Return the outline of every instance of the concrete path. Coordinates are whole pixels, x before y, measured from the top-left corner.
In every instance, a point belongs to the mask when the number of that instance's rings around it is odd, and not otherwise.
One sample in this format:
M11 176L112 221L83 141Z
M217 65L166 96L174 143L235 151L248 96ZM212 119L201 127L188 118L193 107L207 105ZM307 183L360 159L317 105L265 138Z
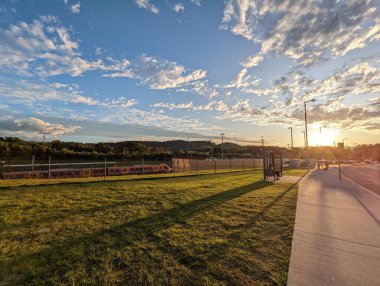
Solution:
M279 183L291 183L293 184L298 182L301 178L302 177L294 176L282 176L276 179L273 177L266 178L268 182Z
M353 182L343 178L339 182L337 168L331 168L327 171L314 171L308 174L300 183L297 206L295 227L294 231L288 280L288 285L380 285L380 196L368 191Z

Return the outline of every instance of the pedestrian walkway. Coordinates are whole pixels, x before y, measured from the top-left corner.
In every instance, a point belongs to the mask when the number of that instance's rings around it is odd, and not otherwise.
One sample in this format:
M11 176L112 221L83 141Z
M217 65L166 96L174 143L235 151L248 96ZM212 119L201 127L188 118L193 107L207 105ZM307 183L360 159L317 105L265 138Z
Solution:
M317 170L308 174L300 183L297 206L295 227L293 237L288 279L288 285L380 285L380 196L367 191L354 183L344 179L339 181L337 168L332 168L327 171Z

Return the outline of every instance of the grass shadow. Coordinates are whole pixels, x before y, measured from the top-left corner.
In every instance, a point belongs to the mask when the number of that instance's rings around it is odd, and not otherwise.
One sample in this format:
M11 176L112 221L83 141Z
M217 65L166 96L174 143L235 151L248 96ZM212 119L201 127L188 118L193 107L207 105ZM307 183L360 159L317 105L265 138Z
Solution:
M119 249L145 238L155 239L155 232L169 227L175 224L187 222L186 220L197 214L204 212L224 203L249 193L266 187L273 184L265 181L259 181L254 183L214 194L210 196L202 198L156 214L127 223L115 226L108 229L103 229L89 235L85 235L77 238L65 240L61 244L53 246L45 250L8 260L2 267L3 276L14 271L17 276L21 278L22 282L34 280L48 277L49 272L64 277L66 273L74 268L78 261L81 261L88 266L90 257L102 256L104 249Z
M86 181L54 181L54 179L50 180L46 179L46 182L42 182L37 184L26 184L18 185L0 186L0 190L12 190L22 188L34 187L45 186L77 185L86 184L91 184L95 183L104 184L119 182L123 182L148 181L153 181L166 179L171 180L181 178L188 178L193 179L194 176L201 177L205 177L209 176L218 177L219 175L223 176L227 174L245 173L254 174L260 170L258 169L254 170L237 170L222 172L217 172L201 173L197 174L197 173L186 174L181 173L170 176L162 176L152 177L141 175L141 177L133 178L128 178L126 174L123 178L114 179L119 176L111 176L109 180L95 180L97 179ZM98 177L92 177L95 178L100 178ZM70 178L67 179L70 180Z
M131 201L127 201L124 200L112 203L105 203L100 206L93 207L89 208L76 209L72 209L69 211L65 210L60 212L56 208L53 213L49 213L49 217L40 218L38 219L34 217L32 221L26 222L24 221L20 224L6 225L4 222L3 228L11 231L20 227L20 226L25 227L35 227L42 223L46 223L52 221L56 221L63 220L79 215L89 215L93 214L97 212L102 212L110 210L115 208L127 206L135 203ZM176 190L175 193L196 190L200 186L195 186L197 187L182 189L179 191ZM239 178L230 179L229 182L237 181L243 179L240 175ZM49 189L49 185L42 185L43 188Z

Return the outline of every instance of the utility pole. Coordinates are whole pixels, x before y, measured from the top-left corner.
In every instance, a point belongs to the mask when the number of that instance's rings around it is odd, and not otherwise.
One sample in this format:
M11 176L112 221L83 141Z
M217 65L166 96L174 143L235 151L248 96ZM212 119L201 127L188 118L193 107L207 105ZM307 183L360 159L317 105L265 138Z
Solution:
M306 160L308 160L308 139L307 122L307 111L306 104L309 102L313 102L317 101L314 99L310 99L312 100L305 101L304 104L304 110L305 126L305 139L306 145L305 143L306 151ZM308 165L308 162L307 163Z
M290 128L291 140L291 156L293 160L293 131L292 133L293 129L292 127L288 127L289 130Z
M308 150L308 137L307 120L307 113L306 104L309 102L313 102L317 101L314 99L310 99L312 100L305 101L304 104L304 112L305 126L305 130L306 146L306 150Z
M222 152L222 161L224 158L224 151L223 147L224 139L224 133L219 134L222 136L222 142L221 146Z
M261 137L261 141L262 147L264 147L264 143L265 141L262 135Z
M46 138L46 132L44 132L43 135L43 146L45 146Z
M288 127L289 130L290 128L291 138L291 147L293 150L293 131L292 133L293 129L292 127Z
M305 131L300 131L303 133L304 141L304 147L306 150L306 140Z

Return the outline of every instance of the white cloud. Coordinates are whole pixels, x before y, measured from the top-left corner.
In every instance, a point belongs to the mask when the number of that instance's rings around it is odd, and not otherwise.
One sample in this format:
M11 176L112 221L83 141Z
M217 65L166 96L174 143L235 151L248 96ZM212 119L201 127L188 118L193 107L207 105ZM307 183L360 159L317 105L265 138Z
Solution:
M80 2L79 2L75 4L70 6L70 8L71 12L75 14L76 13L80 13L80 4L81 6Z
M223 22L221 29L229 29L235 34L243 37L249 40L253 40L253 30L256 20L253 16L255 14L256 6L255 1L245 0L238 0L234 1L227 1L222 22ZM231 21L234 24L230 24Z
M177 3L173 6L173 10L177 13L184 12L185 8L183 4L181 3Z
M192 72L187 71L184 66L178 64L164 59L143 54L136 61L132 62L130 69L123 72L120 72L104 74L105 77L125 77L138 79L141 83L149 85L151 89L167 89L179 87L193 82L203 78L207 75L206 71L200 70L190 71Z
M5 83L0 83L0 92L4 101L8 100L14 103L16 102L29 104L30 103L41 101L55 100L65 102L78 103L82 103L88 105L96 105L97 101L90 97L85 96L81 94L76 85L67 85L59 83L46 84L42 84L34 83L24 80L21 80L13 82Z
M229 107L222 101L217 101L213 100L208 103L204 105L195 105L192 101L187 103L166 103L162 102L151 105L155 108L163 108L171 110L175 110L179 109L195 111L224 111L229 110Z
M192 0L190 1L199 7L201 6L201 0Z
M72 133L82 128L80 127L82 126L74 125L65 126L61 124L54 124L35 118L31 117L26 119L18 119L14 121L15 127L13 131L14 135L21 135L30 138L34 138L39 136L39 134L45 133L52 136L57 136L62 135L68 133Z
M221 28L230 30L234 34L255 42L261 44L261 55L274 54L287 56L295 60L302 65L310 65L321 59L341 56L352 50L365 47L368 43L379 40L380 27L379 13L374 0L350 0L342 1L336 0L308 1L283 1L261 0L257 1L241 0L227 0L225 8Z
M248 68L243 68L238 74L235 79L234 81L224 87L228 88L246 88L258 85L261 81L261 79L258 79L248 73Z
M68 103L83 104L89 106L112 108L129 108L138 104L139 100L123 97L123 96L116 98L107 98L99 100L84 95L77 84L66 84L57 82L49 83L50 84L43 83L37 84L25 80L16 81L7 83L0 83L0 93L4 102L19 103L24 104L33 109L38 104L46 105L50 101L58 101Z
M13 73L30 76L35 75L46 77L54 76L64 74L69 74L74 77L80 76L89 71L102 71L104 77L124 77L136 79L141 83L149 85L151 89L167 89L180 87L197 81L206 77L206 71L198 70L189 71L183 66L176 63L161 58L143 55L132 63L127 59L116 59L109 57L103 60L101 59L91 61L83 58L78 50L80 45L73 40L69 30L61 25L56 17L50 16L43 16L29 24L24 22L11 25L8 29L0 29L0 36L4 36L5 41L0 42L0 66Z
M52 16L42 16L31 23L20 22L16 24L10 25L8 29L0 29L0 37L5 38L0 43L0 66L13 73L24 75L37 75L45 77L53 76L63 74L69 74L72 76L80 76L86 72L96 70L117 72L124 75L128 73L128 67L131 63L126 59L114 59L109 57L104 60L99 59L91 61L84 59L79 51L79 44L73 40L69 30L61 25L56 17Z
M155 5L151 4L149 0L135 0L136 5L140 8L143 8L155 14L159 14L159 10Z
M263 60L265 58L260 54L259 54L252 56L248 57L244 62L243 60L242 66L246 68L254 67L259 65Z
M119 97L115 99L107 99L97 104L100 106L108 107L113 108L111 107L128 108L136 105L140 102L138 100L134 99L128 99L124 97Z
M95 55L99 55L102 54L103 50L102 48L98 47L96 47L95 50Z
M78 50L78 43L72 40L68 30L57 22L56 18L51 16L43 16L29 24L25 22L10 25L8 29L0 29L0 36L4 39L0 43L0 66L18 74L27 75L38 73L48 76L50 72L54 75L70 71L73 71L73 75L78 75L85 71L79 71L78 68L87 68L83 65L88 61L81 59Z

